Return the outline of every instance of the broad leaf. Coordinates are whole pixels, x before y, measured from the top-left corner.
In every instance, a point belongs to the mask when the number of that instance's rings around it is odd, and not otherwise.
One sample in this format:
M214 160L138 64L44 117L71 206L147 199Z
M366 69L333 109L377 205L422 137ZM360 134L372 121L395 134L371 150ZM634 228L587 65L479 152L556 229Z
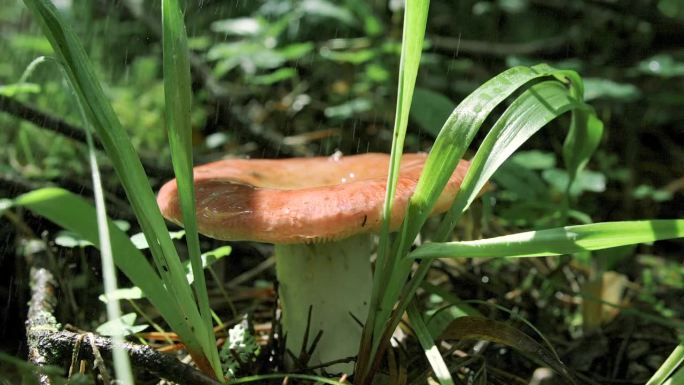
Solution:
M118 318L107 321L96 328L96 332L104 336L112 336L117 335L126 336L132 334L139 333L150 327L147 324L135 325L135 321L137 316L136 313L128 313Z

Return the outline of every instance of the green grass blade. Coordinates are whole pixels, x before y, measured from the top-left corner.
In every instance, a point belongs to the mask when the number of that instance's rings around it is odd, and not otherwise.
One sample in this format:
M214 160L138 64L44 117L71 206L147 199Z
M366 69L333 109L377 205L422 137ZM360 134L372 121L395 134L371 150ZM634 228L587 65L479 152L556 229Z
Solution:
M172 242L139 158L98 82L91 64L82 46L74 33L63 20L52 3L47 0L23 0L37 19L57 56L64 66L68 79L83 107L87 118L95 130L123 186L133 210L148 241L158 271L169 293L166 300L176 302L176 306L170 306L181 310L182 315L187 319L188 327L178 332L189 350L196 357L200 354L211 358L211 352L216 349L206 337L208 334L193 299L192 293L185 280L180 260ZM194 333L182 335L188 330L194 330Z
M569 175L569 179L566 193L566 197L572 184L578 174L584 167L600 143L603 132L603 124L598 118L592 108L579 111L573 115L570 129L563 146L563 157L565 165Z
M486 118L498 105L520 88L532 81L546 77L556 78L573 85L578 80L573 72L557 70L545 65L532 67L514 67L489 80L460 103L444 125L428 157L414 194L411 199L398 239L391 250L397 261L406 255L410 246L430 213L436 201L456 166ZM380 281L384 290L380 305L371 307L371 312L375 311L374 320L374 337L371 355L374 356L382 339L381 329L391 329L397 322L409 299L405 298L392 322L388 322L389 316L401 292L412 293L419 287L420 279L405 288L405 279L410 270L411 264L407 261L394 263L390 272L385 272L385 281ZM427 273L428 266L422 266L415 277L420 278ZM516 119L518 125L525 122ZM543 86L543 90L550 86Z
M429 4L428 0L407 1L404 16L404 25L399 74L399 83L391 152L385 201L383 207L383 221L378 249L378 260L377 265L381 269L385 267L389 240L389 226L393 201L396 189L399 172L400 160L402 155L408 120L424 40ZM383 286L378 281L374 288Z
M598 146L603 133L603 125L596 115L594 109L590 107L585 109L581 109L573 111L569 132L564 143L563 150L563 158L569 176L564 201L562 224L565 222L569 208L569 192L578 174L584 167ZM569 82L570 87L569 91L572 97L579 101L583 101L584 93L584 85L582 79L576 72L568 70L563 70L555 73L554 77L563 82ZM553 68L545 64L540 64L535 67L552 70Z
M445 217L435 237L438 240L445 240L453 229L460 215L465 211L498 168L524 143L533 135L548 123L573 108L583 108L582 104L571 96L564 85L556 81L545 81L531 87L520 95L507 109L497 121L488 133L471 162L470 168L462 183L461 188L451 208Z
M532 67L515 67L503 72L485 83L461 102L444 125L426 161L425 167L412 198L402 232L406 242L412 242L425 221L455 168L486 118L493 110L497 106L517 90L533 80L545 77L559 77L566 83L572 83L569 72L552 68L546 65L541 65Z
M389 259L390 231L389 227L394 195L396 190L400 164L414 89L422 51L429 7L429 0L413 0L406 2L405 7L402 37L402 46L399 71L397 101L394 124L393 137L388 174L386 194L382 212L383 219L378 247L376 265L376 271L373 276L373 288L370 301L370 310L366 322L367 327L363 327L362 346L370 346L373 338L376 312L373 311L383 295L382 291L388 276L386 270L393 270L392 263ZM370 363L367 349L362 348L357 361L360 365L356 370L362 372L362 378L367 372L368 368L363 365Z
M684 344L679 344L674 350L666 360L659 368L653 376L649 380L645 385L660 385L664 383L669 377L670 379L673 372L684 363ZM684 375L680 375L680 381ZM680 368L680 373L682 370Z
M401 156L402 155L411 104L413 96L417 74L420 63L429 6L429 0L415 0L406 2L404 17L404 24L399 74L399 85L397 95L397 105L395 115L392 146L388 177L388 182L385 202L383 208L383 234L389 234L389 222L393 200L395 194Z
M675 220L651 220L637 221L607 222L573 226L526 232L498 237L473 241L438 243L431 243L420 246L410 254L410 258L438 258L442 257L457 258L505 258L550 256L604 249L668 239L684 237L684 218Z
M110 236L108 228L106 209L100 171L97 161L94 143L89 125L82 106L77 98L75 98L76 105L81 116L83 123L88 151L88 158L93 186L98 235L98 239L100 244L104 295L110 295L118 290L117 285L116 270L114 262ZM116 377L122 384L134 384L133 375L129 357L124 350L117 347L113 349L113 360ZM110 322L121 317L120 305L118 299L106 302L107 317ZM30 63L22 75L19 82L24 83L34 71L37 66L47 61L47 57L41 56ZM120 344L125 340L121 334L113 334L112 340L116 346ZM62 72L63 68L60 63L56 63Z
M110 234L108 228L108 220L106 212L104 195L99 168L97 162L94 143L91 132L83 111L83 107L77 101L84 123L88 149L88 155L91 171L96 209L96 215L102 267L102 276L105 295L112 295L118 288ZM115 345L112 352L116 379L124 385L134 385L134 380L130 360L127 353L119 347L124 341L123 334L116 333L111 337ZM117 320L122 316L119 301L113 300L106 303L107 316L109 321Z
M204 273L202 266L198 233L196 221L195 197L193 177L191 111L191 79L186 32L178 0L162 0L163 56L163 66L166 122L171 152L173 167L177 182L184 227L186 232L186 239L194 278L193 287L210 346L215 346L215 336L212 329L211 312ZM221 378L220 363L217 349L213 348L208 354L217 377Z
M545 81L534 86L520 95L496 122L481 145L472 161L470 169L465 177L455 201L434 237L435 241L442 241L446 239L462 214L467 208L490 177L510 155L543 126L568 110L572 110L573 116L572 125L568 136L579 135L593 138L593 142L585 141L576 141L572 146L587 145L593 146L590 150L578 149L575 164L569 166L569 172L576 174L586 162L598 143L603 129L602 123L595 117L592 110L578 99L583 87L581 80L574 71L557 70L543 64L532 68L542 71L561 82ZM397 324L400 316L429 270L430 260L422 262L409 284L402 287L402 293L390 327Z
M662 385L684 385L684 366L681 367L675 371L672 376L665 381Z
M107 221L112 246L114 262L129 279L144 292L149 301L157 308L162 316L171 327L181 335L190 334L189 329L180 310L174 302L168 300L168 294L154 269L143 255L130 240L128 236L111 221ZM66 229L74 232L97 247L100 247L95 209L84 199L66 190L59 188L42 188L14 198L13 205L24 207Z
M444 361L420 313L417 309L415 304L411 304L408 308L408 316L412 327L420 343L437 379L441 385L454 385L454 382Z

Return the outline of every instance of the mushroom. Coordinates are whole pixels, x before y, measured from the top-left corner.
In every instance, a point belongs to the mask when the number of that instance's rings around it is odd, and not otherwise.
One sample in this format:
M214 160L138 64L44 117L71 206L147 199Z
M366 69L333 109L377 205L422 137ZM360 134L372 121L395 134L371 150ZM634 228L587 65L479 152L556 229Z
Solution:
M282 328L287 337L286 347L295 354L301 352L311 308L309 346L317 333L323 331L308 364L317 365L353 356L358 352L362 329L359 323L366 319L371 292L372 278L370 259L372 250L371 234L379 231L382 220L382 208L385 196L389 155L370 152L365 155L283 159L279 160L252 160L230 159L199 166L194 169L198 229L203 234L221 240L248 240L275 244L276 268L282 311ZM391 229L396 230L401 223L408 203L424 165L426 154L403 154L391 219ZM163 216L182 226L176 181L172 180L162 187L157 198ZM449 208L467 170L469 162L461 161L439 199L433 213L441 213ZM352 363L338 363L325 369L332 372L352 372Z

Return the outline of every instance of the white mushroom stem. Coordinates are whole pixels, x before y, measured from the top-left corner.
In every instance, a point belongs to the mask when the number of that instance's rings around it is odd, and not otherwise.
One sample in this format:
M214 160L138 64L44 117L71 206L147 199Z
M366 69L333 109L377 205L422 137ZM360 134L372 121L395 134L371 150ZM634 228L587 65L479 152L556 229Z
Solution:
M301 352L306 330L309 307L312 307L312 311L307 350L320 330L323 333L307 365L313 366L357 355L363 328L354 318L364 322L367 316L372 286L372 277L370 261L371 243L370 235L364 234L333 242L309 244L275 245L277 277L279 284L279 294L283 313L282 320L283 331L287 336L287 347L296 357ZM354 362L333 365L325 368L327 372L334 373L339 372L352 373Z

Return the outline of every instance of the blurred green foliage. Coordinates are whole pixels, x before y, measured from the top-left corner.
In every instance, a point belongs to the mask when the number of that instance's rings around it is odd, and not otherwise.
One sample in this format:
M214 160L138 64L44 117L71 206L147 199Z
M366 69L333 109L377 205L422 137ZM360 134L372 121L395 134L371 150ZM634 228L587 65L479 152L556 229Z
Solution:
M598 220L683 214L673 200L682 190L670 165L684 162L683 94L684 60L684 5L676 1L635 0L628 2L502 0L449 2L436 0L431 3L426 48L418 81L407 145L409 151L426 150L454 104L484 81L510 65L543 62L580 71L587 79L585 97L596 106L607 128L603 146L573 195L582 201L582 211ZM401 22L401 2L392 1L266 0L230 2L207 1L185 4L195 86L193 117L198 162L227 154L263 157L328 154L338 149L345 153L388 150L391 134ZM78 30L96 64L115 108L141 154L165 167L169 162L163 126L159 5L136 0L95 2L72 0L56 2ZM54 64L42 63L25 82L17 83L27 65L38 55L50 55L51 49L19 2L1 7L0 50L13 53L0 61L0 93L29 103L78 124L74 107ZM43 180L78 179L85 171L83 149L60 137L0 113L0 124L16 128L0 132L2 171ZM496 178L503 189L496 195L508 221L521 226L531 223L519 219L553 215L548 208L559 198L554 193L566 177L552 165L540 167L533 158L523 166L512 160ZM528 145L554 158L560 148L564 132L552 129Z

